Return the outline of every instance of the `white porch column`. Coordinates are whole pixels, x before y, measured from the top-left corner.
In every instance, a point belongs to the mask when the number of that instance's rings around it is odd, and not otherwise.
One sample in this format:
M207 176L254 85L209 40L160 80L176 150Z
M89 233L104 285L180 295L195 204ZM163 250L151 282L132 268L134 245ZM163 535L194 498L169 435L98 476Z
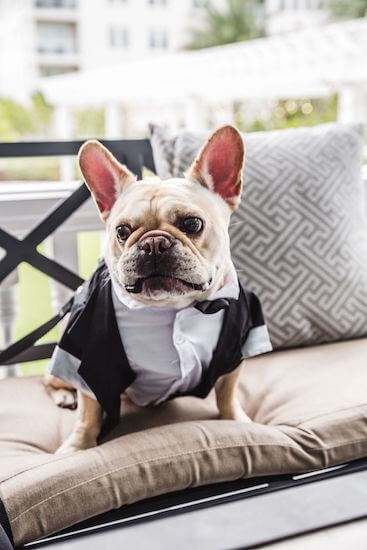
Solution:
M192 95L186 98L185 107L185 119L186 127L191 130L203 130L207 129L208 123L208 111L207 106L205 101L202 97Z
M53 259L57 260L61 264L73 271L78 272L78 260L77 233L70 231L58 231L46 240L46 254ZM73 291L56 281L51 280L51 290L52 306L55 312L59 311L71 296Z
M176 106L175 104L170 107L168 111L167 120L168 126L171 132L175 134L179 131L180 127L180 120L179 113L177 105Z
M105 119L105 135L107 139L118 139L124 136L125 132L124 123L124 119L122 107L120 103L111 101L105 105L104 109Z
M367 88L361 83L347 83L340 88L338 96L338 110L337 117L339 122L347 123L348 122L361 122L365 123L367 120Z
M0 331L1 348L3 349L10 345L15 339L15 322L19 311L17 287L18 281L18 275L16 269L3 280L0 287L0 321L1 333ZM12 376L20 376L20 367L17 365L13 365L0 367L0 379Z
M56 107L54 115L54 126L56 139L64 140L68 140L72 139L73 131L73 124L71 112L69 108L62 105ZM60 157L59 161L60 171L60 179L64 181L71 181L75 179L74 174L74 166L72 157Z

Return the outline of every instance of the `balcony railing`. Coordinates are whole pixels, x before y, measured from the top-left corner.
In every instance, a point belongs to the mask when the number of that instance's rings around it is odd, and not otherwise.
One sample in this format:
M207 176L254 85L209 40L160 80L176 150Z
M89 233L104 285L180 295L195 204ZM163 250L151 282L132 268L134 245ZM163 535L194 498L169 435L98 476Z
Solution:
M16 182L0 183L0 336L2 343L1 348L7 348L15 339L15 324L19 314L19 306L17 298L18 267L21 262L27 262L51 278L51 291L52 307L55 313L66 303L72 292L83 280L79 277L78 236L79 232L101 231L103 227L87 189L80 181L68 182ZM51 156L63 157L76 155L82 143L82 141L64 142L6 143L0 144L0 158L42 157ZM131 171L141 177L143 166L154 172L155 168L149 140L109 140L103 142L121 162L127 164ZM55 343L36 345L19 356L6 361L6 365L0 366L0 376L17 374L20 370L16 365L17 363L49 358ZM40 253L37 248L40 242L45 242L46 256ZM367 188L367 167L363 167L362 176Z
M90 197L89 191L82 182L73 182L12 182L0 184L0 309L0 324L3 347L8 347L15 339L15 323L19 314L17 297L18 267L21 262L28 263L51 278L52 307L57 312L67 301L70 295L82 281L79 275L77 238L78 232L102 230L103 228ZM10 158L55 156L59 157L76 155L83 141L67 142L5 143L0 144L0 158ZM110 140L103 142L119 160L125 164L140 177L144 166L154 172L154 165L149 140ZM17 357L12 357L0 367L0 376L19 374L16 363L49 358L55 343L50 344L35 345ZM42 242L46 243L47 256L38 251L37 247Z
M75 9L77 6L77 0L35 0L34 5L36 6L34 7L45 8L56 8Z

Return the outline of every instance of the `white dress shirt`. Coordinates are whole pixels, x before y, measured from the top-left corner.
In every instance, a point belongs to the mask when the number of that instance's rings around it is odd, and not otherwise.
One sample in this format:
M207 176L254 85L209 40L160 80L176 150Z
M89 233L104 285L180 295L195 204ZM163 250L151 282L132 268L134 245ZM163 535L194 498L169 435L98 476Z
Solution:
M111 291L115 315L122 342L130 367L136 376L131 385L125 391L133 402L140 406L160 403L173 394L187 392L198 386L204 372L209 366L220 335L225 311L223 309L215 313L206 314L197 309L193 305L179 310L172 308L148 306L139 302L130 294L112 281ZM75 387L95 398L94 394L85 381L78 373L81 360L57 346L49 367L49 372L69 382ZM242 348L242 357L244 358L272 351L266 324L251 329ZM240 290L237 275L232 263L223 286L209 299L228 298L238 299Z
M196 387L200 382L203 370L209 367L219 336L223 321L224 309L212 314L205 314L192 306L179 310L173 308L153 307L142 304L131 295L112 282L112 292L116 318L124 348L131 368L137 374L134 382L127 388L126 393L133 402L140 406L160 403L176 392L184 393ZM252 330L243 348L243 356L246 357L271 350L271 345L265 325ZM239 287L237 275L232 264L224 285L209 299L226 298L238 299Z

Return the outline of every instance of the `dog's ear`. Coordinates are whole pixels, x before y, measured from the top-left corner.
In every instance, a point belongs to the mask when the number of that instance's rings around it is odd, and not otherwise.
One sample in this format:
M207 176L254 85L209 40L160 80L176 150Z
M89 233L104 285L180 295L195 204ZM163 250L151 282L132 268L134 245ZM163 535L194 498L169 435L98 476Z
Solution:
M218 194L224 199L232 210L235 210L239 204L242 187L242 172L245 154L244 145L242 138L238 131L232 126L228 125L218 129L208 140L199 152L194 162L187 172L186 177L197 182Z
M124 165L120 164L117 160L102 144L95 140L91 140L84 143L79 152L79 164L86 183L91 192L100 213L102 220L106 221L113 205L127 183L136 181L136 177Z

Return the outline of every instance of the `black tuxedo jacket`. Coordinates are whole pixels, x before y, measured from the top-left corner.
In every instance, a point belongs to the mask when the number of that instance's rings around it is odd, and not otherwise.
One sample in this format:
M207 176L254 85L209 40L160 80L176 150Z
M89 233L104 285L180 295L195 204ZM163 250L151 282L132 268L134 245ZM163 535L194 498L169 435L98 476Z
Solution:
M67 327L59 343L60 348L81 361L78 372L95 395L105 414L104 433L118 422L120 414L120 395L135 380L135 374L129 364L120 335L115 316L111 290L111 281L105 264L101 263L90 279L79 288L74 297ZM240 363L243 358L242 349L251 330L264 325L264 320L260 303L255 294L246 290L240 285L239 299L219 299L212 301L199 302L194 306L205 314L215 313L224 307L225 311L221 331L209 368L205 369L199 384L188 393L174 395L169 398L179 395L190 395L200 397L206 397L219 377L234 370Z

